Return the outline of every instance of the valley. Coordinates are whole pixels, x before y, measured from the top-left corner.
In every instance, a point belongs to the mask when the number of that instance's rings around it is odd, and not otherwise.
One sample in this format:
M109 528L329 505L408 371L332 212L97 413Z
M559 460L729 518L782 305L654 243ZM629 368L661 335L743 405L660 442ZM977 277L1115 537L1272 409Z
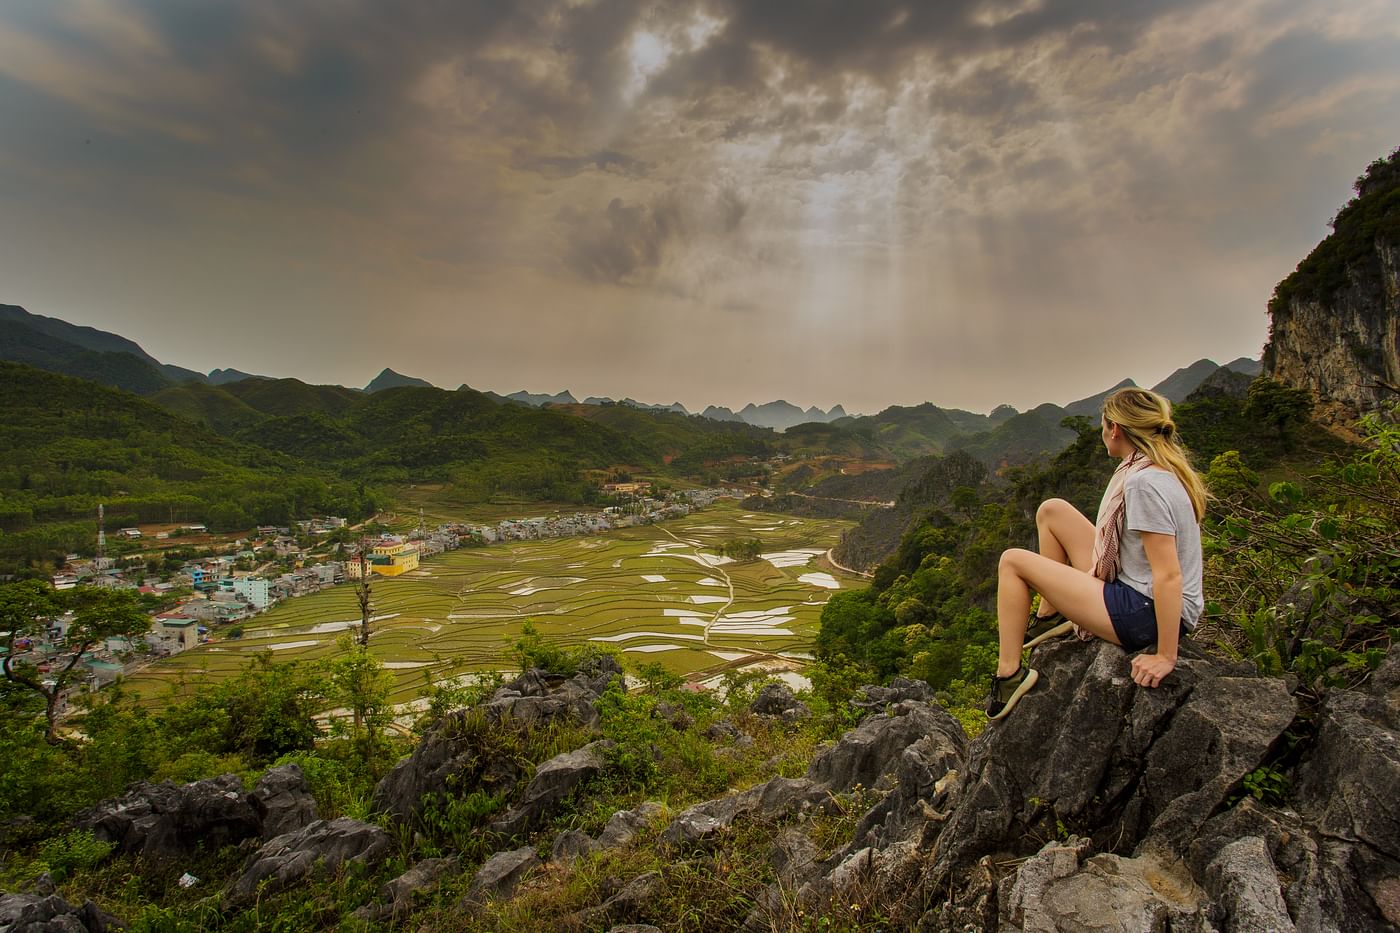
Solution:
M550 643L611 645L639 664L655 660L670 671L700 680L724 667L769 659L801 661L810 656L827 596L841 588L864 585L861 578L829 566L822 557L852 522L747 512L732 500L721 500L683 519L613 531L601 536L513 542L446 552L397 578L374 578L371 649L395 678L390 700L404 705L423 693L428 683L440 683L467 673L509 669L512 646L528 622ZM248 621L244 638L214 641L152 664L127 680L130 688L152 700L172 689L238 673L256 654L270 651L278 662L331 657L340 633L359 627L353 586L343 585L292 599ZM760 558L736 561L720 555L724 543L743 538L762 542Z

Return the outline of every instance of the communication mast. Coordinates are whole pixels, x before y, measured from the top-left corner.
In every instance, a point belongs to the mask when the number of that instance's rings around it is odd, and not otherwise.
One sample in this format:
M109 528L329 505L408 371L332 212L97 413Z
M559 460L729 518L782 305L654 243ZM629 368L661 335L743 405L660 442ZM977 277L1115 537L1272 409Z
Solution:
M98 527L96 557L98 562L104 561L105 556L105 549L106 545L105 532L105 516L104 505L99 503L97 512L98 520Z

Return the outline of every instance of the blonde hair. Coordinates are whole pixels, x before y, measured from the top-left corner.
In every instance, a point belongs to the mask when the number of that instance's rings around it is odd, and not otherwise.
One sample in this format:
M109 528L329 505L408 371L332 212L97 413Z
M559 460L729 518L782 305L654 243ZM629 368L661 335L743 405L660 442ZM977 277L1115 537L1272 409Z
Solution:
M1198 522L1204 515L1209 495L1203 482L1190 463L1187 451L1179 439L1169 399L1149 390L1134 387L1118 390L1105 400L1102 411L1103 421L1119 426L1131 444L1157 465L1171 471L1179 480L1190 498Z

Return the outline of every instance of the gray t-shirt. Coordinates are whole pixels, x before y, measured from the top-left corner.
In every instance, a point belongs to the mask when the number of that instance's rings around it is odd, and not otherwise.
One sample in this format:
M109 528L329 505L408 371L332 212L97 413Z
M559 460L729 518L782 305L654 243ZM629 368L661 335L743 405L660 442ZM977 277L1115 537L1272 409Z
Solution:
M1182 576L1182 617L1188 629L1194 629L1204 609L1202 581L1203 565L1200 531L1189 496L1178 478L1171 471L1149 468L1130 475L1125 484L1125 528L1120 547L1121 568L1117 578L1145 597L1153 598L1153 579L1140 532L1150 532L1174 535Z

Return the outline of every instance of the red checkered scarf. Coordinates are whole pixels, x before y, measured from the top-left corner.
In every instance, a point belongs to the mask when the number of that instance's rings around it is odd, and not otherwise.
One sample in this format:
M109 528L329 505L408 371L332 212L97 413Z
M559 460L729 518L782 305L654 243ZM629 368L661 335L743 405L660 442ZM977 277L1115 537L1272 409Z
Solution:
M1095 541L1092 556L1093 575L1106 582L1111 582L1116 579L1120 568L1119 550L1126 512L1125 493L1126 482L1131 475L1153 466L1152 461L1140 451L1135 451L1116 468L1102 499L1097 516Z

